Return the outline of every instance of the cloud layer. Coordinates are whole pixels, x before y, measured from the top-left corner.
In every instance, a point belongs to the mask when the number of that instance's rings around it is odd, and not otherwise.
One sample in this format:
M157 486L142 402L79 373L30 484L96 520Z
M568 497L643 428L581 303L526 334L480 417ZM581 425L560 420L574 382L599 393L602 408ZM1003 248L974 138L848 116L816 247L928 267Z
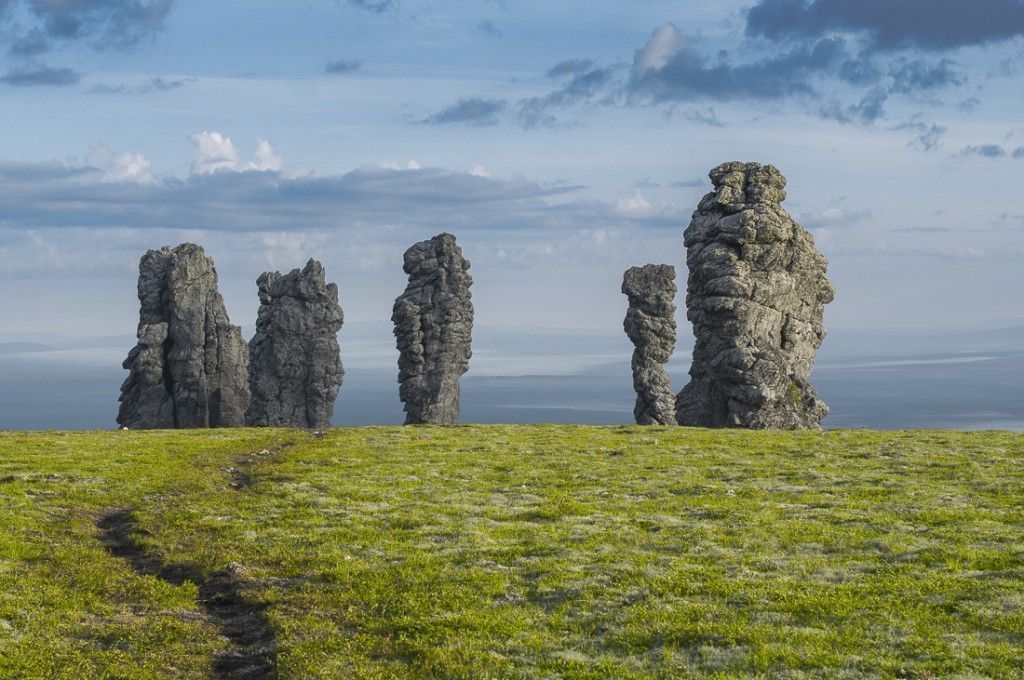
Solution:
M748 36L780 41L790 39L815 39L834 32L857 34L863 36L871 50L917 49L939 51L1003 41L1024 34L1024 4L1017 0L778 0L759 0L747 13L746 32Z
M499 121L499 115L506 107L504 100L477 98L464 98L457 101L423 120L424 123L437 125L459 123L474 126L487 126L496 125Z
M43 65L28 65L20 67L11 68L4 76L0 77L0 81L10 85L23 87L28 86L45 86L60 87L73 85L79 82L81 75L77 72L69 68L54 68Z
M28 0L5 0L0 6L0 24L7 23L10 28L9 52L16 55L29 56L52 50L54 43L86 41L97 50L132 47L162 28L165 20L174 4L174 0L95 0L80 1ZM13 22L19 12L24 21Z

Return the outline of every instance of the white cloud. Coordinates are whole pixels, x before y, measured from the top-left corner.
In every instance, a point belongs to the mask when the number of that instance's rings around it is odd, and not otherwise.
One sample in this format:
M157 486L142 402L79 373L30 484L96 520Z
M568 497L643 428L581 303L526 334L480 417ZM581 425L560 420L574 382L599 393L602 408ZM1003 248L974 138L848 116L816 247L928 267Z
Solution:
M216 131L203 131L192 134L189 138L195 146L195 155L191 168L192 174L211 174L222 171L240 172L245 171L279 171L282 166L282 158L267 140L259 139L256 146L254 161L243 163L236 147L230 138Z
M651 38L643 48L635 53L633 68L633 78L639 80L650 70L660 70L666 65L670 57L686 45L687 40L673 23L668 23L655 30Z
M631 197L619 200L616 204L616 212L621 215L629 217L648 214L652 208L651 204L643 195L640 190L636 190Z
M239 155L231 139L218 132L203 131L192 134L189 138L196 147L196 153L192 165L192 174L210 174L222 170L239 170Z
M97 144L90 149L86 157L86 163L102 172L104 181L117 182L130 182L147 183L152 182L153 177L149 174L150 162L143 154L133 153L118 154L105 145Z
M254 169L261 171L279 171L282 166L282 159L270 143L264 139L260 139L257 143L256 160Z
M617 201L615 205L615 214L621 217L636 220L658 219L679 220L682 227L682 221L685 216L681 210L673 203L652 204L642 193L639 189L635 189L632 196Z

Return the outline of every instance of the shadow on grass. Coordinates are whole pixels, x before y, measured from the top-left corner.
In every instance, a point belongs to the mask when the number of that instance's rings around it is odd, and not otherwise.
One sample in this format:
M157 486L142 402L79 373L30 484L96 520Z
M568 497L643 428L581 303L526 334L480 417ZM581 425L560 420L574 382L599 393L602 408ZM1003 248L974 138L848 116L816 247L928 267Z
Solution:
M193 565L163 562L159 556L147 551L138 539L146 534L130 511L116 507L107 511L97 520L96 525L100 532L99 539L110 554L124 560L140 575L153 576L174 585L181 585L188 580L198 585L198 602L211 622L230 643L229 647L216 655L213 665L214 678L261 680L276 678L275 665L278 645L266 614L266 605L248 601L241 593L242 580L229 568L207 575Z

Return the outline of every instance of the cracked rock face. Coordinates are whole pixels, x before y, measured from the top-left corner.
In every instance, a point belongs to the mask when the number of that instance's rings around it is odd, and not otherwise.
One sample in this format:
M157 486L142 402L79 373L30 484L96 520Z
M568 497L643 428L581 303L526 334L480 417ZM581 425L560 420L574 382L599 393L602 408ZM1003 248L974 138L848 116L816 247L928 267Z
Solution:
M674 266L649 264L642 267L633 267L625 272L621 291L628 297L629 305L624 322L624 330L635 346L631 364L634 388L637 396L634 412L637 425L676 425L675 400L665 366L671 357L676 341L675 305L674 300L677 291Z
M399 353L399 392L406 414L406 424L451 424L457 422L459 413L459 379L467 370L471 355L471 334L473 319L473 308L469 289L473 281L468 272L470 264L463 256L453 235L444 233L429 240L415 244L405 252L403 268L409 278L406 291L395 300L392 319Z
M784 176L771 165L733 162L716 167L709 175L715 189L702 199L684 235L689 273L687 289L687 316L693 324L696 341L690 373L692 380L677 396L677 419L681 425L770 429L817 428L829 411L809 382L815 356L826 334L822 321L824 306L833 300L834 290L826 275L827 261L816 249L811 235L796 223L781 206L786 196Z
M249 399L247 368L248 352L239 327L231 325L220 293L214 264L199 245L187 244L148 251L140 262L138 293L141 304L137 343L122 365L131 372L121 388L118 424L133 429L227 427L242 426Z
M324 267L312 258L302 270L296 269L285 275L275 272L265 272L257 280L260 302L255 334L249 344L249 385L252 396L245 420L250 426L273 426L324 429L328 427L344 375L337 335L343 323L343 313L338 300L338 287L335 283L326 284Z

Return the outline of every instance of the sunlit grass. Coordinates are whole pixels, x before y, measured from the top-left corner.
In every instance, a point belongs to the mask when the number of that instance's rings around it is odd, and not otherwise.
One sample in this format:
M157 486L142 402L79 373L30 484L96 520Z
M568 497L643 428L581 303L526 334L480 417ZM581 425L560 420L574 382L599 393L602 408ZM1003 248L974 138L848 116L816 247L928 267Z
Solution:
M276 636L281 677L627 678L632 677L1019 677L1024 666L1024 436L1004 433L894 432L767 433L669 428L611 428L556 426L469 426L450 428L355 428L332 430L322 437L286 430L230 430L199 432L0 433L0 677L205 677L226 641L204 616L194 584L175 585L136 572L97 541L96 517L113 507L135 511L148 552L211 574L231 564L250 600L264 603Z

